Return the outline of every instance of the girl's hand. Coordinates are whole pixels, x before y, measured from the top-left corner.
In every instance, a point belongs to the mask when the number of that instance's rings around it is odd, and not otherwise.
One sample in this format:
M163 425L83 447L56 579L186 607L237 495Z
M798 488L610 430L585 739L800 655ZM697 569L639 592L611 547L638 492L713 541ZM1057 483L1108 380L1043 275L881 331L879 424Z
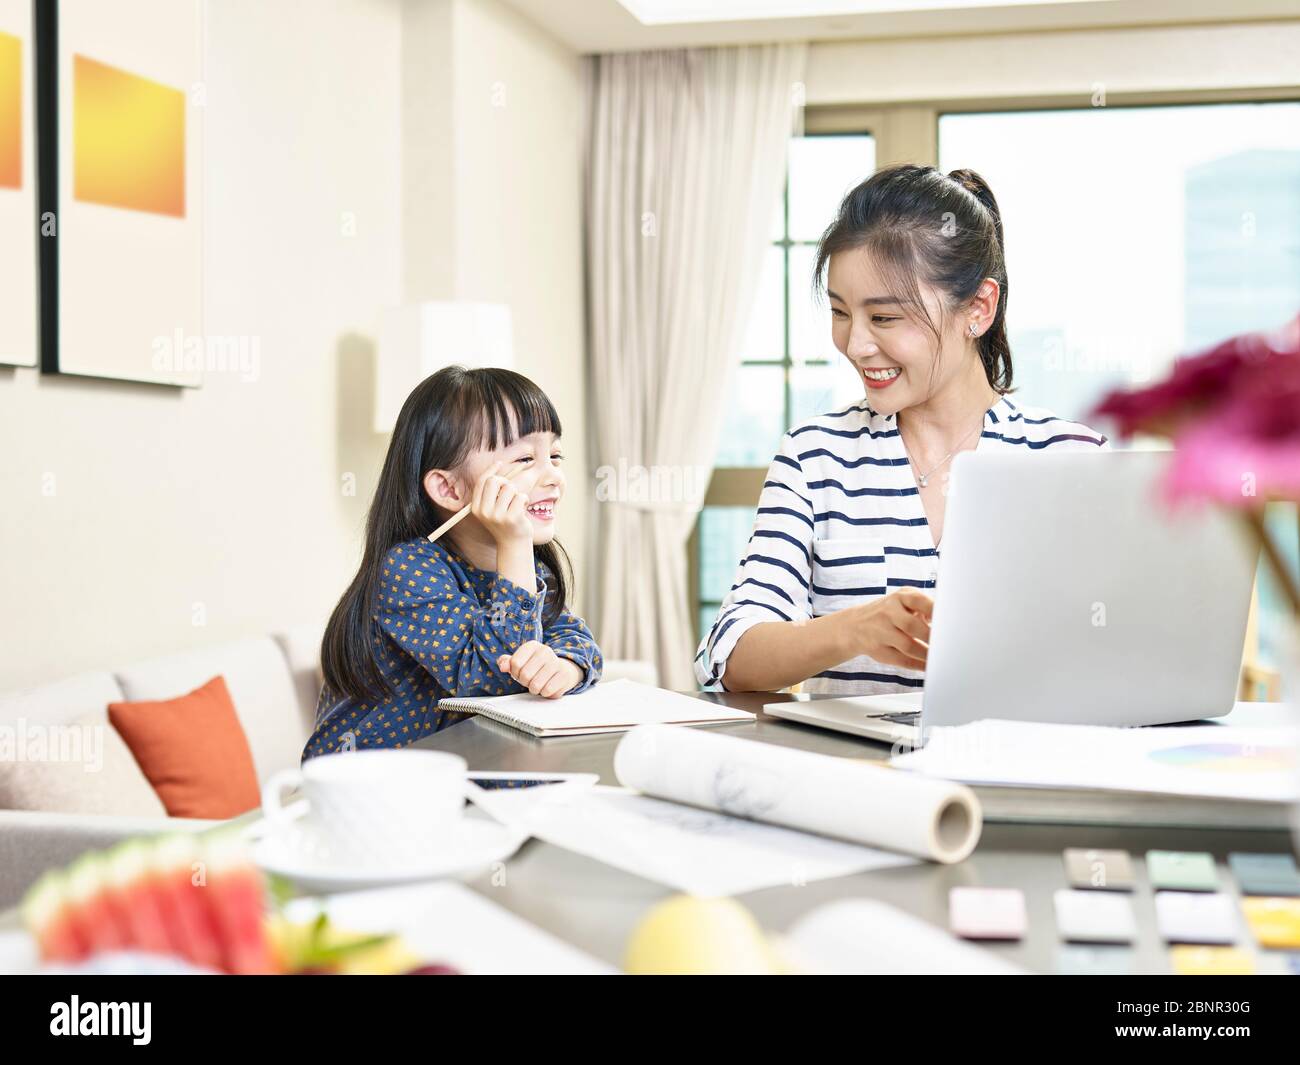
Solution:
M843 611L850 628L853 654L865 654L884 664L912 669L925 669L933 605L931 597L914 589L906 588L895 591L875 602Z
M515 488L506 477L498 474L503 462L498 461L488 469L475 485L470 503L471 513L482 524L499 544L523 541L531 544L533 532L531 521L526 512L527 496Z
M557 656L549 646L538 641L528 641L523 644L511 655L500 655L497 662L498 669L508 673L531 693L546 698L557 698L580 683L584 675L582 669L570 660Z

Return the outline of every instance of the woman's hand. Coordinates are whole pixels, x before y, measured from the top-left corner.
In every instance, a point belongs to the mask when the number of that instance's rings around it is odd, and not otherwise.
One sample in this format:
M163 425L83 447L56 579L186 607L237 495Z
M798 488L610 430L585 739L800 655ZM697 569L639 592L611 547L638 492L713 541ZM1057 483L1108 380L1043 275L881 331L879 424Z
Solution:
M929 596L910 587L895 591L875 602L841 611L847 623L854 654L865 654L882 663L893 666L920 670L925 668L934 600Z
M546 698L557 698L583 681L584 671L572 661L560 657L547 645L538 641L528 641L523 644L511 655L501 655L497 662L498 669L508 673L531 693Z
M531 520L526 513L527 495L514 487L506 477L498 474L503 462L498 461L486 471L475 485L470 502L471 515L477 518L499 545L519 542L532 543L533 532Z
M792 622L761 622L742 634L729 656L722 682L727 691L773 691L807 679L859 655L867 655L881 663L912 669L925 669L934 600L916 589L904 588L869 603L809 619Z

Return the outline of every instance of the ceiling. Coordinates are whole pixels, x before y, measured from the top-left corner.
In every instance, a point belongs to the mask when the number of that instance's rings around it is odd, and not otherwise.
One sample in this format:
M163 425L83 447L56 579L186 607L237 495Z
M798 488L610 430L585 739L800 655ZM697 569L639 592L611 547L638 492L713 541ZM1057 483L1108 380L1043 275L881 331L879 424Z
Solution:
M893 6L882 0L855 5L840 0L822 5L848 9L858 5L859 13L704 22L695 20L644 26L617 0L504 0L550 34L579 53L591 53L792 40L878 39L892 37L944 36L1053 30L1245 21L1300 18L1298 0L1086 0L1082 2L1028 3L886 11L865 10ZM789 0L786 9L818 8L818 0ZM897 7L917 6L915 0L899 0ZM642 0L627 0L634 8ZM744 0L729 0L733 7ZM678 9L692 6L677 2Z

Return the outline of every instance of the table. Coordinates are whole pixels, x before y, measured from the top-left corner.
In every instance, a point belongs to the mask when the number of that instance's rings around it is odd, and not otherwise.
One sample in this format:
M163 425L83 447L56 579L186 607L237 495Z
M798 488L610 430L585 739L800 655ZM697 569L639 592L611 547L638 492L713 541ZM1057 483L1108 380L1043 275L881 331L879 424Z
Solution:
M1150 849L1210 851L1219 863L1221 890L1235 895L1235 883L1225 865L1228 851L1288 852L1292 846L1288 832L1106 826L1072 826L986 823L979 845L966 861L952 867L926 863L750 893L738 898L769 932L782 932L816 906L842 898L872 897L946 929L949 888L957 886L1018 887L1025 891L1030 929L1023 942L983 946L1023 967L1042 973L1070 971L1084 953L1089 966L1113 966L1117 971L1168 973L1167 951L1155 929L1153 901L1141 857ZM468 881L470 887L540 927L611 964L621 965L624 948L635 925L652 905L674 893L670 889L533 838L505 865L504 878L489 873ZM1125 849L1133 854L1138 886L1132 895L1139 924L1139 937L1134 947L1079 948L1057 940L1052 892L1067 886L1061 852L1066 847ZM414 746L451 752L464 757L471 770L489 770L597 773L604 784L616 784L611 761L621 734L538 739L483 718L471 718L418 741ZM884 761L890 754L888 745L765 716L762 705L794 697L767 693L688 693L756 714L753 721L709 727L729 735L837 756ZM1260 972L1286 972L1286 958L1274 952L1256 952ZM21 927L17 909L0 914L0 929Z
M1209 851L1220 864L1221 890L1235 893L1235 883L1225 865L1228 851L1287 852L1292 844L1286 831L986 823L979 845L968 860L953 866L925 863L792 886L770 888L737 897L768 931L782 932L814 907L838 899L870 896L946 929L949 889L956 886L1018 887L1025 891L1030 930L1023 942L984 946L1018 965L1042 973L1071 971L1085 954L1089 965L1142 973L1169 973L1167 949L1156 933L1153 898L1141 859L1148 849ZM673 890L533 838L506 865L503 883L494 883L490 873L469 881L471 887L536 925L610 963L621 965L623 950L635 925L653 904L673 894ZM1125 849L1133 854L1138 886L1132 895L1140 933L1133 948L1083 948L1058 941L1052 899L1054 891L1067 886L1061 852L1067 847ZM611 764L620 733L539 739L483 718L472 718L417 741L416 746L459 754L472 770L595 772L604 784L617 784ZM729 735L832 755L884 761L891 754L887 744L774 718L763 713L762 705L794 697L767 693L689 693L754 713L755 720L709 728ZM1285 956L1257 951L1260 972L1286 971ZM1243 923L1243 945L1250 942Z

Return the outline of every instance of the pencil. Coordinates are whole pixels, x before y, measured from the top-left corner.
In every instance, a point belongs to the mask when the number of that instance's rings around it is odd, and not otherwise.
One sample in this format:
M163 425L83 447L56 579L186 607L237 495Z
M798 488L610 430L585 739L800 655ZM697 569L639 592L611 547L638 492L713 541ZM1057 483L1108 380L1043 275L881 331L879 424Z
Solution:
M471 505L466 505L426 537L431 542L436 540L461 521L471 511ZM507 482L511 480L522 470L517 470L506 477Z

